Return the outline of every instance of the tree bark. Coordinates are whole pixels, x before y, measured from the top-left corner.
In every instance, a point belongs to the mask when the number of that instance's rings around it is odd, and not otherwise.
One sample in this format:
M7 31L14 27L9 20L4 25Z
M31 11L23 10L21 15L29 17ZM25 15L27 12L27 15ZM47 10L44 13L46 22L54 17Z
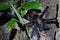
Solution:
M7 24L2 25L4 26L0 26L0 40L8 40L9 38L10 33L7 33L6 30Z

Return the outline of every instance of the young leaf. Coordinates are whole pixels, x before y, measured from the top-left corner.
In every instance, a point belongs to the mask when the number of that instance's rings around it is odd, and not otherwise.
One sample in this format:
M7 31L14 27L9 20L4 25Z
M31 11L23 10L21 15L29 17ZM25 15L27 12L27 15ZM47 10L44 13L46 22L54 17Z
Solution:
M20 15L18 11L16 10L12 4L11 5L11 6L15 12L18 18L20 23L23 24L24 24L24 20L23 19Z
M16 21L17 20L13 18L8 22L6 31L9 32L10 32L14 25Z
M33 1L29 2L24 3L21 7L17 8L19 9L21 8L26 9L34 9L41 10L41 8L42 8L40 3Z
M27 14L28 10L23 10L25 11L21 11L21 16L23 17Z

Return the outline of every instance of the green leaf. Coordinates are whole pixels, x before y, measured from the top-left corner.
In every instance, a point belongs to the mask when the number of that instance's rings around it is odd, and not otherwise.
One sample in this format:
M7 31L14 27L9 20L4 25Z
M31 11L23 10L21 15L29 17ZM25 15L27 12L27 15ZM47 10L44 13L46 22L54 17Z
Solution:
M13 18L8 22L6 31L9 32L10 32L14 25L16 21L17 20Z
M29 2L24 3L21 7L17 8L19 9L21 8L26 9L34 9L41 10L41 8L42 8L40 3L33 1Z
M8 2L3 2L5 1L1 2L0 3L0 10L4 10L9 8L10 6ZM14 2L15 5L18 1L19 0L13 0Z
M25 11L21 11L21 16L23 17L27 14L28 10L23 10Z
M11 3L11 6L16 14L18 18L20 23L23 24L24 24L24 20L23 19L19 13L14 7Z
M14 1L14 5L15 4L20 0L12 0Z
M11 6L7 4L9 3L4 2L0 2L0 10L2 10L6 9L10 7Z

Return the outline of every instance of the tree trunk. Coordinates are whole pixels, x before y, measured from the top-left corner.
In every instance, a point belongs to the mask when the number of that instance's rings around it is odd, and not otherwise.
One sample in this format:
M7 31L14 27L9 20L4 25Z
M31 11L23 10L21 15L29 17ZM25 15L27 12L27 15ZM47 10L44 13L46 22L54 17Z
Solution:
M59 0L39 0L42 5L43 9L48 5L49 5L49 6L45 13L45 18L48 19L56 18L56 6L59 2ZM47 31L47 36L49 36L53 39L51 40L54 40L54 35L55 37L54 33L55 35L56 29L57 29L55 24L46 24L46 27L50 27L52 29L48 30Z
M49 7L48 10L46 11L46 14L45 14L46 15L46 18L50 19L49 18L55 18L56 17L56 4L60 3L58 2L59 0L38 0L41 4L43 8L44 9L47 5L49 5ZM9 38L10 33L8 33L5 31L6 30L7 24L3 25L3 26L0 26L0 40L8 40ZM47 25L47 27L51 27L51 29L47 31L47 36L50 36L52 38L52 40L54 40L54 34L56 29L56 25L55 24L46 24ZM23 34L20 35L20 32L17 32L15 39L14 40L22 40L22 37L20 36ZM21 38L21 39L20 39Z
M6 30L7 24L2 25L4 26L0 26L0 40L8 40L9 38L10 33L7 33Z

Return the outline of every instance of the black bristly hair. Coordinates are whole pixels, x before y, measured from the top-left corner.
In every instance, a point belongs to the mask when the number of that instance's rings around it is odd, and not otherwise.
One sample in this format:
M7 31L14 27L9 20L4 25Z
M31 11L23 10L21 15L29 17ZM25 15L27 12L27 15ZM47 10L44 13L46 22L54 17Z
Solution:
M28 38L29 40L30 38L27 31L26 26L21 24L22 23L17 22L18 25L22 31L23 32L24 30L26 34Z
M47 24L54 24L58 27L56 28L59 28L59 23L57 18L58 16L59 5L57 3L56 8L56 17L55 18L47 19L41 19ZM39 17L42 18L44 16L45 12L45 10L42 15Z
M58 16L59 5L57 3L56 8L56 17L51 19L43 19L45 20L47 24L56 24L57 28L59 28L59 23L57 18ZM55 21L54 22L54 20L55 20Z
M17 29L12 29L11 34L10 32L9 40L13 40L17 32Z

